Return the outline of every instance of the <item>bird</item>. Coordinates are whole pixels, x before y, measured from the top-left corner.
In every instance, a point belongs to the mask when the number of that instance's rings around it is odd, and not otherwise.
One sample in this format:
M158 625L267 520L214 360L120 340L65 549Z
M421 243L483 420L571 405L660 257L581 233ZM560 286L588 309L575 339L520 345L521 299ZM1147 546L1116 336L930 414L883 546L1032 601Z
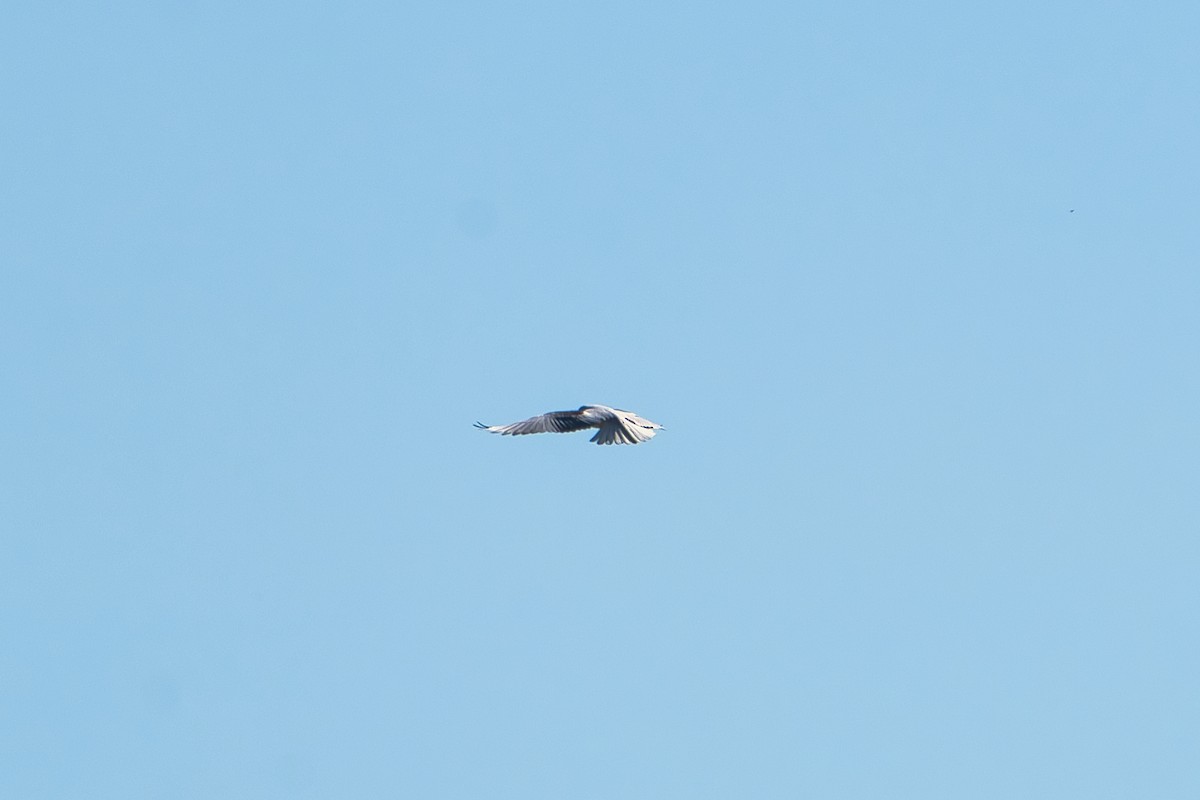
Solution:
M548 432L564 433L596 428L598 432L589 440L599 445L622 444L636 444L648 441L663 427L632 412L601 405L583 405L578 410L552 411L523 421L501 426L489 426L479 422L474 423L476 428L503 435L521 435Z

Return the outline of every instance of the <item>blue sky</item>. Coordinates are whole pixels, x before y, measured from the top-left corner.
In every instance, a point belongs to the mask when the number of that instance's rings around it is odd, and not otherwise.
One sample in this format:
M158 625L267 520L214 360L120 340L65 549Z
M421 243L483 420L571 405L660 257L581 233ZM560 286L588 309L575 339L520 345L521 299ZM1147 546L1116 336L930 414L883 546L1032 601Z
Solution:
M1192 3L949 3L592 4L22 4L0 28L0 358L3 366L0 575L0 795L16 798L862 798L1194 798L1200 790L1200 622L1197 617L1200 291L1200 13ZM629 407L669 428L646 446L597 448L582 435L501 439L472 429L584 403Z

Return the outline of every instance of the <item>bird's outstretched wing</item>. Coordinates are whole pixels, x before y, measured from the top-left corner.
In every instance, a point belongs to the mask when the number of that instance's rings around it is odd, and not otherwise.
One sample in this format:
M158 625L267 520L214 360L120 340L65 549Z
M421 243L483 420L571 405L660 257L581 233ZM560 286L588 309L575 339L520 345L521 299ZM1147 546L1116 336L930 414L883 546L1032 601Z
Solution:
M590 441L594 442L599 445L622 444L635 444L648 441L655 435L656 431L630 422L619 415L617 418L606 421L599 429Z
M537 416L520 422L499 426L488 426L478 422L474 424L479 428L504 435L521 435L548 432L572 432L596 427L595 423L584 420L578 411L556 411Z

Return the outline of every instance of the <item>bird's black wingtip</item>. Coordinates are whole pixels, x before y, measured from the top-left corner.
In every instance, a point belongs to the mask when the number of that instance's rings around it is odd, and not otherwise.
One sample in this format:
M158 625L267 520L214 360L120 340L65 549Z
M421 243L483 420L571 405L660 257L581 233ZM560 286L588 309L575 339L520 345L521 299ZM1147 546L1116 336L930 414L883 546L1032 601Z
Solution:
M474 427L486 430L489 426L485 425L482 423L478 421L474 422Z

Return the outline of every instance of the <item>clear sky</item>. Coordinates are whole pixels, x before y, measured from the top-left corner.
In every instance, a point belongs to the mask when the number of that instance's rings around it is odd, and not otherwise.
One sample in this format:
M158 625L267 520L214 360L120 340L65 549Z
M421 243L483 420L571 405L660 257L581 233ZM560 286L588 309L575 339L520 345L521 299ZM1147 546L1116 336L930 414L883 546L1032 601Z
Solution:
M806 3L10 3L0 26L0 794L6 798L520 798L1189 798L1200 796L1200 371L1200 11L1194 2L822 2ZM501 438L472 429L587 403L627 407L668 427L648 445L599 448L584 435Z

